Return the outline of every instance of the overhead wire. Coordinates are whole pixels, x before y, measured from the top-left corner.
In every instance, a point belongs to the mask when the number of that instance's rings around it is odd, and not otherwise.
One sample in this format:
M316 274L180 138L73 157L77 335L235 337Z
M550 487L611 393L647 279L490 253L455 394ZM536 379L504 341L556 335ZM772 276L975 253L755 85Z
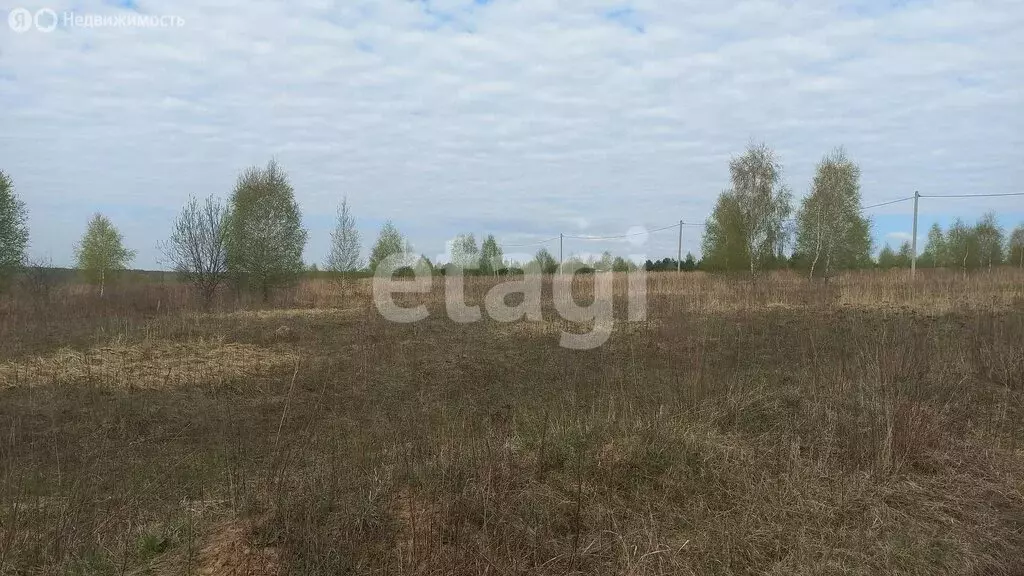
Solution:
M593 240L614 240L658 232L679 227L704 227L705 223L692 223L682 221L650 230L643 230L626 234L598 236L561 234L544 240L529 243L503 244L502 248L525 247L540 245L560 239ZM905 197L861 207L860 211L882 207L921 198L971 198L1024 196L1024 192L1017 192L1013 193L962 194L934 195L919 195ZM783 221L785 223L795 222L797 218L790 218Z

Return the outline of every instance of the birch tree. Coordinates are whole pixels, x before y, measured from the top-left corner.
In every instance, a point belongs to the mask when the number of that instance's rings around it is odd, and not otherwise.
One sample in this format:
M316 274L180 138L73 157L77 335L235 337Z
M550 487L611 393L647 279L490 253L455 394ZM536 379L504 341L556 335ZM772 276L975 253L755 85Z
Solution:
M1003 252L1004 238L1004 231L999 225L993 212L987 212L976 224L973 231L977 244L979 265L990 270L994 267L1002 265L1004 256Z
M360 236L355 224L355 220L346 197L344 197L338 209L337 220L335 227L331 234L331 247L326 267L333 272L342 273L352 272L361 268L363 264L360 254L361 250Z
M87 229L82 239L75 247L76 265L84 274L87 281L99 286L101 298L104 294L106 283L112 272L126 269L136 255L135 251L126 249L123 245L123 237L110 220L97 212L87 224Z
M947 263L947 249L945 236L940 225L934 222L928 231L926 245L920 259L921 263L935 268L944 267Z
M750 269L750 257L746 231L743 220L743 214L736 195L731 189L721 193L711 214L705 224L702 245L705 267L710 270L731 271Z
M946 237L946 250L950 265L961 268L965 275L968 270L976 268L980 260L977 240L973 228L966 225L961 219L957 218L947 232Z
M411 247L403 236L391 221L386 221L382 227L377 240L372 248L370 254L369 265L370 271L376 271L379 264L392 255L403 254L411 254Z
M817 274L827 279L833 270L860 267L870 262L871 245L870 222L860 214L861 204L859 184L860 168L848 158L842 148L838 148L819 162L812 184L811 193L803 200L797 215L796 250L809 260L811 278Z
M226 231L227 263L229 272L240 287L258 290L266 301L272 289L295 282L304 269L302 258L308 232L301 226L301 213L287 175L273 159L264 169L257 166L250 167L240 175L230 200Z
M537 252L533 259L533 261L541 274L553 274L557 272L559 267L559 263L547 249L542 247Z
M499 270L503 267L503 252L493 235L488 235L482 244L480 252L479 271L484 274L497 274Z
M770 262L781 256L781 249L785 242L785 221L791 212L790 202L791 194L782 182L782 166L771 149L765 143L750 145L745 154L730 161L732 188L742 225L743 239L749 259L749 271L753 277Z
M480 250L478 246L474 235L470 233L468 234L459 234L451 241L450 248L451 263L463 270L476 269L480 262Z
M16 272L24 264L26 249L28 242L27 214L24 203L15 194L13 182L7 174L0 170L0 288L5 287Z
M1011 265L1015 265L1024 270L1024 223L1017 226L1012 232L1009 237L1007 253L1008 255L1008 261Z

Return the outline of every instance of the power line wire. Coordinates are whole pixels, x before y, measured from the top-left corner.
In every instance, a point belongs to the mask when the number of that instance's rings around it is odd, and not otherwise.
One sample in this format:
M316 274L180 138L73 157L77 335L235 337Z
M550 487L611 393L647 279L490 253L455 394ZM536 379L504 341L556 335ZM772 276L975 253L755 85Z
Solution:
M512 244L502 244L502 248L509 247L526 247L544 244L556 240L560 239L560 236L556 236L544 240L526 243Z
M964 198L987 197L999 197L1020 196L1024 196L1024 192L1019 192L1017 193L1001 193L979 194L963 194L941 195L921 195L920 198Z
M645 230L627 234L603 236L561 235L535 242L516 244L502 244L503 248L525 247L541 245L561 238L583 240L608 240L619 239L658 232L678 227L705 227L705 223L697 223L679 222L651 230ZM1016 193L965 194L939 195L919 195L918 198L960 198L1005 197L1024 196L1024 192ZM913 200L915 196L906 197L861 207L860 211L872 209ZM795 217L782 221L786 223L797 222Z
M651 230L644 230L636 232L619 235L607 236L587 236L565 235L564 238L588 240L600 240L617 239L635 236L657 232L678 227L679 223L673 223L673 224Z
M889 205L911 200L914 200L914 196L903 198L880 203L862 207L860 210L862 211L870 209Z
M891 204L896 204L900 202L905 202L908 200L913 200L913 196L909 196L905 198L901 198L897 200L891 200L888 202L881 202L877 204L872 204L869 206L865 206L860 209L861 211L868 210L872 208L878 208L882 206L888 206Z

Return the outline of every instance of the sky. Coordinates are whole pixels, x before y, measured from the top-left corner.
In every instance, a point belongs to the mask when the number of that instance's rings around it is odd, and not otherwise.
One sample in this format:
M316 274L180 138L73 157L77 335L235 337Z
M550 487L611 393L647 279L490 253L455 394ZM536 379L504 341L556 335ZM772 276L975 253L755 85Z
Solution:
M168 236L171 222L190 195L228 197L241 170L276 159L289 174L309 232L305 261L323 264L338 203L347 195L367 250L385 220L391 219L420 252L434 258L457 233L494 234L508 253L533 253L540 245L517 247L558 236L608 236L685 222L702 223L729 180L728 162L754 141L770 144L784 165L784 180L797 200L807 194L816 163L838 145L861 166L864 205L920 194L991 194L1024 192L1024 2L1016 0L939 1L441 0L317 0L304 2L213 0L0 0L0 163L29 209L30 255L68 266L91 213L109 216L137 255L134 268L163 267L157 244ZM981 199L921 199L919 237L934 222L973 221L991 209L1007 229L1024 220L1024 196ZM615 240L565 239L565 255L601 252L656 258L676 255L677 228ZM870 210L877 244L911 238L912 201ZM14 31L15 9L53 10L56 29ZM683 250L699 254L701 227L684 227ZM162 17L163 26L140 26L138 16ZM97 16L114 25L84 26ZM49 29L53 18L44 12L38 23ZM558 240L544 244L557 256Z

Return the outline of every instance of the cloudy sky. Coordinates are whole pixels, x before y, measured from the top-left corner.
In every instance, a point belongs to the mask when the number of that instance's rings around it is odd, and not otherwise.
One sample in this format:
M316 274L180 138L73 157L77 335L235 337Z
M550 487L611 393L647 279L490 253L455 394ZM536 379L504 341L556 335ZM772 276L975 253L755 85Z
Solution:
M816 161L840 144L861 166L864 204L921 194L1024 192L1024 3L1017 0L930 1L450 0L311 1L157 0L0 0L0 167L11 175L30 212L32 255L68 265L90 214L100 211L112 218L145 269L159 266L156 242L167 236L171 219L189 195L228 195L241 168L276 158L290 174L310 235L306 261L323 262L337 203L347 194L368 244L385 219L392 219L422 253L436 255L455 232L494 233L505 245L535 242L558 235L597 236L627 233L634 225L655 229L677 221L702 222L728 179L728 160L752 141L767 141L784 162L786 182L798 199L806 194ZM972 220L993 209L1007 228L1024 220L1024 196L977 200L922 199L922 232L933 221ZM645 242L566 240L566 253L610 250L621 254L674 255L675 230L652 233ZM912 202L872 210L878 243L910 237ZM166 27L79 27L70 16L168 15ZM58 13L56 30L18 32L4 24L16 7ZM683 249L699 250L700 227L687 227Z

